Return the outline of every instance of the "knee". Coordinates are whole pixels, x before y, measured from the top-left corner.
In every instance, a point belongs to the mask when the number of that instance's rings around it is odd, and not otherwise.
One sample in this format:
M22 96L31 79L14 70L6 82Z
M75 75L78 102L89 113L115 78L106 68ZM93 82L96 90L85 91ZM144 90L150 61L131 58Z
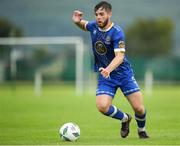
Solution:
M112 98L110 96L104 95L102 96L97 96L96 101L96 106L99 111L104 114L108 112L109 108L112 103Z
M108 112L109 108L109 104L100 102L98 102L97 101L96 106L99 112L103 113L104 114Z
M138 114L141 115L145 113L145 109L144 106L136 106L138 107L134 107L135 114L136 113Z

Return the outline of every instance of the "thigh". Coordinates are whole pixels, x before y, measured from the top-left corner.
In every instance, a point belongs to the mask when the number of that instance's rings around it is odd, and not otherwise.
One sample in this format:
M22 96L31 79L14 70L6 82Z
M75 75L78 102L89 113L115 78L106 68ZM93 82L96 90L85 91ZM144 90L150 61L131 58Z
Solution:
M131 77L125 78L122 85L121 84L121 89L123 93L128 100L132 107L136 113L140 113L140 114L144 113L144 108L143 97L139 87L134 77L133 76Z
M132 107L136 107L142 105L143 105L143 97L141 92L140 91L136 91L138 92L135 92L127 96L126 97L129 102L132 106Z
M136 113L141 114L143 114L145 111L143 100L143 97L141 92L140 91L136 91L138 92L135 92L127 96L126 97L129 102Z

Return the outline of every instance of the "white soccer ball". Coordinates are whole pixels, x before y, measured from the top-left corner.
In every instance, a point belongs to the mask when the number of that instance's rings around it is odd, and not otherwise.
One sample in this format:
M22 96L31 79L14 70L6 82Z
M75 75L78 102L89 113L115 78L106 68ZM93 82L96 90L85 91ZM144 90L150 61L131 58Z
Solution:
M63 125L62 126L59 131L60 137L62 140L69 141L73 141L77 140L80 136L80 129L78 125L74 123L70 122L71 123L66 123Z

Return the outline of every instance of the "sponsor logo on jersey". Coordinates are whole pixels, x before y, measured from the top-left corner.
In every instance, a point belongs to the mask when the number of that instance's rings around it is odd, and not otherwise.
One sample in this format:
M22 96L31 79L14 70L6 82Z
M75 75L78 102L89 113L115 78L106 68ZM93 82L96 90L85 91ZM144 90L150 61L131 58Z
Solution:
M102 55L106 54L107 50L106 46L100 41L97 41L95 44L95 49L98 54Z

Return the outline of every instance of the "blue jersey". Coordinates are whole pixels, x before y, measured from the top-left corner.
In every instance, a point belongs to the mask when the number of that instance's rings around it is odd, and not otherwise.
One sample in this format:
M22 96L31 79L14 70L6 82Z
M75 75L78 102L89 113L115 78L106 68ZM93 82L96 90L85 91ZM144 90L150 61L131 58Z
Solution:
M95 60L94 69L96 71L98 71L100 67L106 68L114 58L115 57L115 53L116 51L120 51L125 52L125 37L124 33L120 27L119 26L112 23L112 24L107 30L103 30L99 28L96 22L97 21L91 21L86 24L85 28L90 32L92 41L92 48ZM125 55L123 62L113 71L112 71L110 75L111 75L122 78L125 76L132 76L133 74L133 70L132 72L131 66Z

